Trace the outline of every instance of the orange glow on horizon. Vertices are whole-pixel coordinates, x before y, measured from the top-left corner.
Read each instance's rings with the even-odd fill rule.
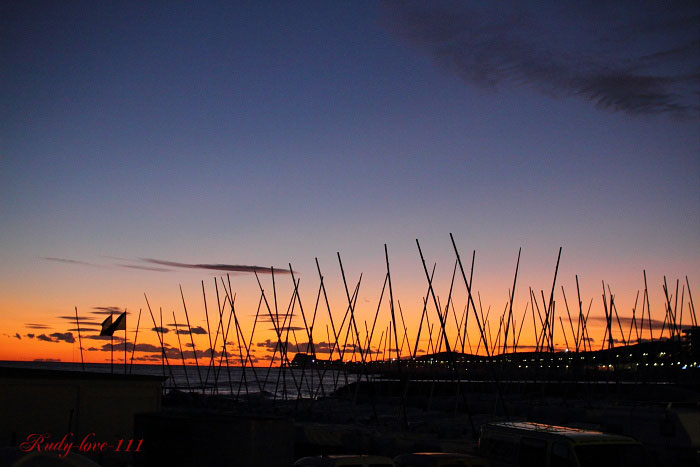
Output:
[[[287,341],[287,358],[291,361],[296,352],[305,352],[308,335],[289,276],[276,277],[274,290],[269,276],[261,278],[267,303],[262,299],[258,283],[243,277],[231,282],[235,299],[236,318],[228,324],[231,310],[223,284],[219,284],[219,301],[218,305],[213,280],[205,285],[209,323],[207,328],[201,284],[188,283],[183,287],[188,313],[186,317],[178,288],[174,287],[165,293],[160,288],[148,298],[153,314],[152,318],[145,302],[128,307],[127,340],[132,344],[136,335],[137,309],[141,311],[137,345],[143,347],[135,353],[134,363],[161,364],[160,343],[153,323],[159,326],[162,305],[163,325],[170,332],[162,334],[170,364],[182,364],[180,349],[191,354],[193,341],[201,361],[209,362],[209,357],[201,354],[210,348],[210,334],[189,334],[184,331],[188,316],[192,327],[210,331],[218,353],[223,349],[218,307],[222,306],[224,322],[228,325],[227,352],[230,365],[239,366],[250,350],[251,359],[256,366],[268,366],[278,339],[271,318],[276,309],[281,321],[290,309],[292,317],[290,331],[283,331],[282,342]],[[319,289],[319,282],[305,278],[299,288],[306,326],[310,326],[315,314],[313,337],[319,358],[328,359],[330,347],[334,347],[333,360],[339,357],[332,329],[336,329],[341,344],[355,345],[356,333],[354,325],[348,333],[348,294],[353,298],[355,305],[355,323],[363,347],[373,350],[369,358],[389,358],[389,340],[392,348],[396,347],[387,286],[379,305],[383,275],[382,271],[363,277],[358,296],[353,292],[360,274],[348,281],[348,293],[343,286],[324,277],[324,283],[333,319],[331,324],[323,293]],[[8,330],[2,337],[5,341],[0,352],[0,360],[59,360],[65,362],[81,362],[73,308],[39,303],[27,304],[5,301],[5,308],[26,308],[22,314],[11,314],[5,325]],[[401,357],[407,359],[416,347],[416,337],[420,325],[421,333],[417,355],[436,351],[436,343],[443,340],[435,303],[445,307],[451,280],[446,281],[444,276],[434,279],[435,296],[428,294],[425,320],[420,324],[427,285],[425,278],[406,282],[406,276],[398,274],[404,282],[396,283],[392,275],[392,289]],[[499,331],[501,317],[508,308],[508,285],[487,286],[475,277],[474,304],[469,306],[467,336],[464,340],[464,352],[486,355],[474,311],[476,310],[484,330],[493,352],[503,352],[503,330]],[[509,327],[508,351],[512,350],[513,328],[519,332],[518,351],[529,351],[535,346],[535,327],[539,332],[541,316],[550,294],[544,290],[534,294],[536,311],[533,316],[529,288],[518,283],[513,305],[513,322]],[[554,348],[558,350],[574,348],[578,311],[575,282],[559,277],[555,294]],[[82,331],[83,358],[86,363],[110,363],[110,339],[97,337],[103,316],[86,306],[78,308]],[[462,352],[463,318],[468,296],[463,281],[458,275],[454,284],[446,326],[446,332],[451,350]],[[600,349],[605,331],[602,290],[596,295],[587,281],[581,284],[583,314],[591,307],[588,329],[593,350]],[[637,334],[630,321],[635,295],[621,290],[619,296],[612,288],[620,323],[613,319],[613,337],[620,341],[620,326],[626,338]],[[651,316],[661,323],[665,312],[665,298],[650,286]],[[123,363],[123,331],[116,331],[114,341],[114,365]],[[344,360],[360,360],[359,352],[345,352]],[[173,310],[177,323],[183,331],[179,341],[173,325]],[[689,304],[685,304],[684,326],[690,323]],[[637,297],[636,317],[639,325],[642,299]],[[567,313],[561,286],[563,284],[572,321]],[[366,346],[366,339],[374,324],[374,331],[370,345]],[[64,333],[70,333],[75,342],[65,342]],[[187,365],[195,365],[194,357],[184,358]],[[274,365],[280,365],[280,354],[275,352]],[[658,338],[660,330],[655,322],[654,337]],[[648,323],[641,337],[648,338]],[[126,361],[131,362],[132,355],[129,347]],[[46,309],[51,310],[52,318],[46,319]],[[256,324],[252,343],[250,337]]]

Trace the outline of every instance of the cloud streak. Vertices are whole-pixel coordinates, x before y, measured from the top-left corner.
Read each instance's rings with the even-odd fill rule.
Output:
[[[156,272],[171,272],[174,270],[170,269],[157,267],[144,266],[140,265],[130,265],[120,264],[119,266],[126,268],[142,270]]]
[[[584,2],[515,2],[505,5],[499,2],[405,2],[387,1],[384,9],[383,22],[395,35],[430,56],[439,67],[457,75],[467,84],[483,88],[514,87],[532,87],[551,97],[575,96],[590,101],[598,108],[632,114],[669,114],[675,117],[698,119],[700,115],[700,44],[697,31],[700,27],[700,4],[689,2],[644,2],[623,1],[594,3]]]
[[[65,258],[55,257],[41,257],[41,259],[49,261],[62,263],[65,264],[85,266],[101,268],[105,266],[97,264],[84,261]]]
[[[668,323],[664,323],[662,320],[652,319],[651,322],[645,318],[643,324],[640,317],[636,317],[636,324],[640,331],[642,331],[641,327],[642,323],[646,332],[650,327],[655,330],[660,329],[665,326],[668,327]],[[628,332],[632,322],[632,317],[619,317],[620,325],[622,325],[625,332]],[[601,323],[607,323],[606,318],[601,316],[592,316],[587,319],[590,321]],[[617,318],[613,316],[612,321],[613,332],[615,333],[619,331],[619,326],[617,323]]]
[[[119,314],[123,312],[124,310],[123,311],[120,307],[114,306],[100,306],[96,307],[92,307],[94,311],[89,312],[93,314],[102,315]]]
[[[183,263],[165,260],[162,260],[150,258],[141,258],[141,260],[153,264],[164,266],[180,268],[214,270],[228,272],[255,273],[269,274],[273,271],[278,274],[288,274],[291,272],[286,269],[255,266],[245,265],[219,264],[208,264],[204,263],[200,264]]]

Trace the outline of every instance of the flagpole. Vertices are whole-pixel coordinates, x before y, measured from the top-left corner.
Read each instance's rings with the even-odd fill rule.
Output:
[[[135,336],[135,338],[132,349],[132,353],[129,370],[129,374],[133,373],[132,372],[133,366],[133,362],[135,350],[139,328],[140,322],[141,310],[140,308],[139,313],[137,320],[137,326]]]
[[[113,373],[113,334],[114,333],[110,334],[110,346],[111,350],[110,355],[111,353],[110,373],[114,374]],[[110,309],[110,324],[113,322],[112,317],[112,312]]]
[[[124,341],[124,373],[126,376],[127,372],[127,326],[126,328],[127,322],[127,310],[125,307],[124,316],[124,330],[125,334]]]
[[[164,377],[165,375],[165,351],[163,341],[163,339],[161,339],[161,343],[162,357],[161,355],[162,371]],[[160,328],[159,333],[162,338],[164,338],[163,333],[163,329],[162,310],[162,306],[160,309]]]
[[[82,342],[79,323],[77,306],[75,307],[76,321],[79,338],[79,343],[81,359],[81,365],[82,371],[85,371],[84,366],[84,362],[82,348]]]

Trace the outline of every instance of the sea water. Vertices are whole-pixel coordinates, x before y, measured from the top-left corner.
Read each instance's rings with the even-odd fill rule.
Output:
[[[218,362],[203,361],[196,365],[129,364],[117,363],[85,363],[63,362],[31,361],[21,362],[2,361],[0,366],[65,371],[160,376],[165,378],[164,385],[165,391],[174,389],[190,392],[231,395],[238,397],[265,397],[281,399],[316,398],[328,396],[337,389],[358,380],[359,374],[331,369],[311,368],[249,367],[227,366]],[[362,380],[375,380],[377,375],[361,375]]]

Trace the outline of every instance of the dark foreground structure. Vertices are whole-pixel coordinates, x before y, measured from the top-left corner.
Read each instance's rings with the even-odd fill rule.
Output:
[[[371,454],[390,457],[413,452],[452,452],[478,455],[477,440],[482,425],[500,421],[526,421],[597,430],[627,436],[642,442],[657,465],[697,465],[700,435],[700,402],[697,377],[675,381],[611,380],[585,381],[538,378],[496,381],[422,377],[405,371],[399,379],[393,371],[339,387],[334,393],[318,398],[278,397],[271,394],[226,395],[169,391],[162,395],[163,377],[113,375],[100,373],[0,368],[0,433],[3,447],[0,465],[12,465],[24,456],[42,454],[81,466],[89,459],[102,466],[204,465],[288,466],[304,456],[339,454]],[[286,369],[300,376],[301,369]],[[80,461],[70,458],[83,455]]]
[[[156,376],[119,375],[115,374],[0,367],[0,447],[21,447],[22,452],[55,454],[76,453],[92,458],[101,463],[118,465],[126,463],[130,458],[131,452],[138,448],[138,440],[134,436],[134,418],[137,413],[161,411],[161,390],[164,378]],[[10,465],[9,460],[18,456],[6,453],[5,464]]]
[[[392,458],[403,453],[430,452],[479,454],[478,440],[482,427],[489,424],[529,422],[600,431],[632,438],[644,445],[653,464],[673,466],[698,464],[700,448],[700,334],[688,277],[683,288],[677,279],[674,293],[664,278],[663,320],[652,318],[646,279],[629,318],[619,313],[611,287],[603,282],[602,313],[605,324],[601,339],[588,325],[593,298],[585,310],[576,275],[576,300],[570,309],[563,286],[558,309],[555,297],[560,250],[549,295],[529,289],[529,303],[515,316],[514,303],[520,252],[507,302],[499,318],[483,311],[479,293],[472,290],[475,252],[471,256],[471,268],[464,264],[451,235],[455,258],[447,301],[441,301],[434,288],[433,276],[416,241],[427,282],[416,334],[408,330],[400,304],[393,294],[388,252],[385,244],[386,275],[373,319],[358,323],[355,314],[362,276],[349,288],[339,253],[338,258],[347,304],[334,318],[318,261],[319,284],[314,307],[305,313],[292,264],[288,272],[294,288],[287,311],[279,310],[274,276],[282,270],[269,268],[273,294],[267,293],[255,271],[261,295],[251,330],[241,328],[230,278],[214,278],[217,323],[210,328],[204,282],[201,289],[210,347],[198,361],[184,294],[182,300],[195,364],[184,354],[173,312],[181,365],[172,364],[178,349],[167,343],[146,296],[146,304],[160,347],[161,371],[166,378],[7,371],[0,373],[0,415],[4,424],[0,439],[16,456],[7,456],[9,466],[24,451],[60,456],[61,449],[93,460],[104,466],[199,465],[289,466],[303,457],[336,454],[364,454]],[[271,354],[266,368],[257,367],[261,337],[254,335],[258,321],[272,324],[277,341],[264,341]],[[532,330],[530,346],[520,342],[524,323]],[[136,350],[139,319],[133,343],[124,341],[123,351]],[[327,313],[325,330],[315,319]],[[458,309],[452,295],[461,295]]]

